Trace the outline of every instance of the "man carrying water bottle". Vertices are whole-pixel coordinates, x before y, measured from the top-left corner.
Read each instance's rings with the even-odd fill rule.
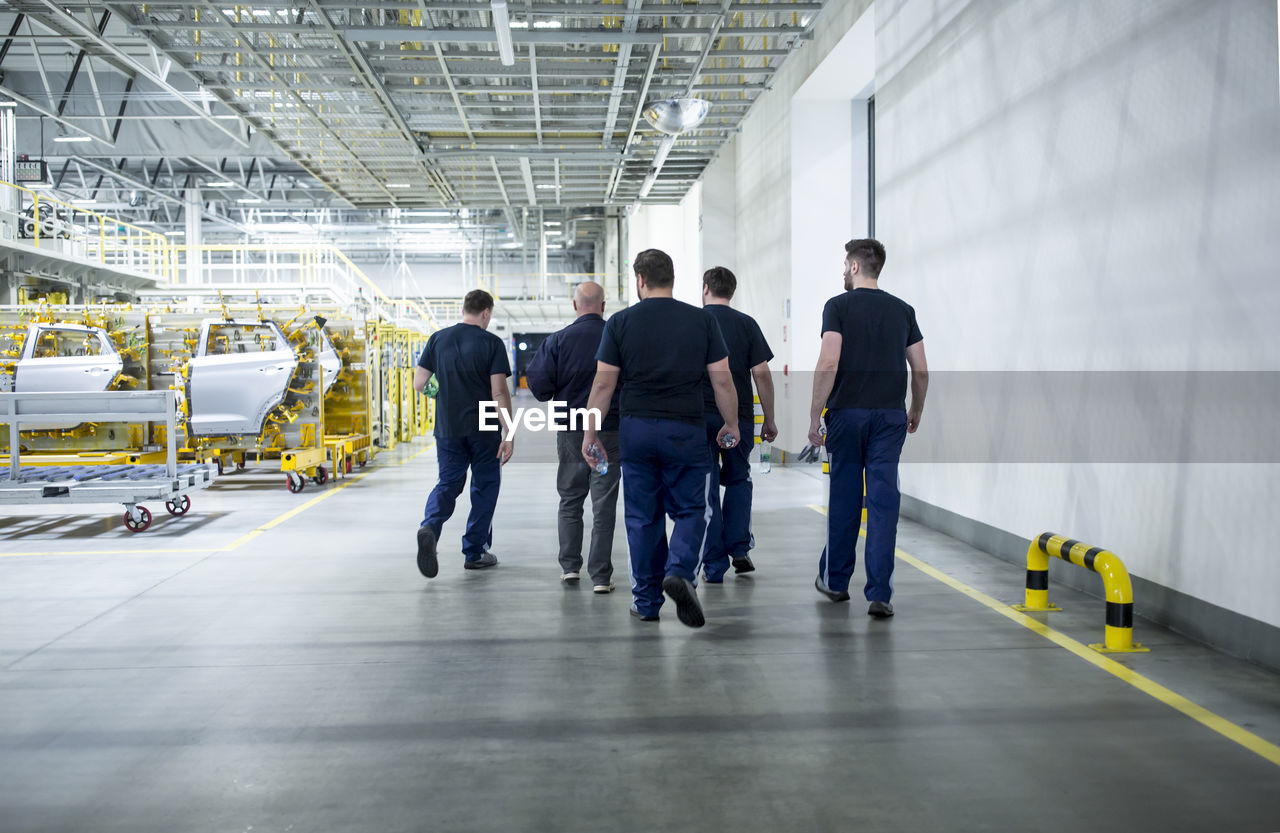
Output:
[[[674,268],[670,256],[653,248],[636,256],[633,266],[640,303],[614,314],[605,326],[597,357],[597,370],[587,407],[606,411],[616,386],[621,382],[620,452],[633,593],[632,615],[644,621],[657,621],[665,592],[676,605],[678,619],[689,627],[701,627],[706,621],[694,587],[704,553],[712,477],[703,408],[702,381],[710,371],[717,406],[725,423],[716,439],[725,448],[737,444],[737,398],[730,375],[726,348],[716,321],[706,311],[673,299]],[[591,464],[610,461],[595,430],[584,431],[582,454]],[[666,537],[666,515],[675,523],[669,543]]]
[[[556,438],[558,458],[557,487],[560,499],[558,521],[560,580],[567,585],[577,585],[582,567],[583,507],[587,494],[591,494],[593,519],[587,568],[596,594],[613,592],[611,559],[620,473],[618,466],[591,466],[581,458],[583,430],[570,430],[569,425],[558,425]],[[577,320],[544,340],[525,372],[529,389],[539,401],[553,400],[566,403],[569,410],[586,407],[596,368],[595,358],[604,328],[605,293],[600,284],[589,281],[577,285],[572,299]],[[598,433],[598,441],[610,459],[618,460],[618,394],[616,390]]]
[[[753,489],[749,461],[755,433],[752,382],[754,377],[763,413],[762,440],[769,444],[778,436],[774,413],[774,389],[768,362],[773,355],[755,318],[731,308],[730,302],[737,288],[736,276],[727,267],[717,266],[705,272],[703,278],[703,308],[717,320],[729,354],[729,368],[738,400],[737,425],[740,442],[732,448],[723,448],[715,441],[724,422],[718,411],[710,377],[703,386],[707,439],[713,467],[713,485],[710,493],[711,515],[708,525],[706,553],[703,567],[706,583],[721,584],[731,563],[737,575],[756,570],[749,554],[754,545],[751,523]],[[725,490],[721,499],[720,486]]]

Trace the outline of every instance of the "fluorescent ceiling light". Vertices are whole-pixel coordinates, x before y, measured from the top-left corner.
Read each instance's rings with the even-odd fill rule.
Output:
[[[547,221],[543,224],[548,227],[558,227],[563,224],[559,221]]]
[[[501,63],[505,66],[510,66],[514,64],[514,55],[506,0],[491,0],[491,8]]]
[[[551,184],[540,184],[535,187],[540,190],[551,190],[555,188],[555,185]]]
[[[412,187],[410,183],[392,183],[388,182],[390,183],[386,183],[386,187],[390,189],[407,189]]]
[[[672,135],[668,135],[663,138],[659,145],[654,157],[653,168],[656,171],[662,168],[670,151],[674,145],[676,136]]]
[[[260,204],[264,201],[260,198],[242,198],[237,200],[237,204]]]
[[[171,230],[165,232],[165,236],[185,236],[185,231],[179,230]]]
[[[136,220],[131,224],[138,226],[155,226],[157,222],[149,220]]]
[[[53,141],[57,143],[71,143],[88,142],[93,140],[91,136],[85,135],[61,135],[53,137]]]
[[[542,20],[538,21],[535,21],[533,25],[535,29],[557,29],[562,28],[562,22],[558,20]]]
[[[529,201],[531,205],[536,205],[536,190],[534,187],[529,157],[525,156],[520,156],[519,161],[521,171]]]
[[[226,180],[215,180],[204,183],[204,186],[211,188],[227,188],[236,187],[236,183]]]

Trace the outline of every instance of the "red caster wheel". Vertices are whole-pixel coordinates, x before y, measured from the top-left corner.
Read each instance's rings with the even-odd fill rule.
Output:
[[[290,472],[286,478],[286,486],[290,492],[296,494],[302,492],[305,487],[305,479],[295,473]]]
[[[144,506],[136,506],[139,517],[136,521],[131,512],[127,511],[124,515],[124,524],[131,532],[142,532],[149,528],[152,521],[152,515]]]
[[[191,503],[189,496],[183,495],[175,500],[166,501],[165,506],[170,515],[175,516],[181,516],[186,514],[189,510]]]
[[[352,471],[352,461],[350,457],[346,457],[344,460],[344,473],[349,475]]]
[[[327,469],[323,466],[317,466],[316,473],[312,481],[318,485],[323,485],[329,480],[329,474]]]

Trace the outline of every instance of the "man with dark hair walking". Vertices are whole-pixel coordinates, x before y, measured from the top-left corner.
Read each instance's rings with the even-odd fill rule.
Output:
[[[558,458],[557,487],[560,498],[558,519],[559,557],[562,583],[577,584],[582,566],[583,505],[588,493],[591,497],[593,521],[587,566],[595,594],[612,593],[612,552],[617,495],[622,470],[615,464],[602,473],[585,461],[581,454],[583,431],[580,426],[558,425],[556,438]],[[568,409],[585,409],[596,371],[595,358],[604,328],[605,293],[600,284],[588,281],[577,285],[573,298],[576,321],[545,339],[525,371],[529,389],[539,401],[553,400],[566,403]],[[611,459],[618,460],[618,396],[616,391],[600,426],[599,441]]]
[[[702,394],[703,377],[710,371],[718,409],[725,423],[715,439],[727,448],[736,443],[737,404],[723,339],[714,318],[703,310],[673,299],[674,268],[669,255],[651,248],[636,255],[633,266],[640,303],[614,314],[606,325],[597,356],[597,369],[588,407],[606,411],[617,383],[622,382],[620,440],[625,516],[630,554],[633,597],[632,614],[644,621],[657,621],[665,592],[676,605],[679,621],[693,628],[706,623],[695,586],[706,542],[706,526],[710,516],[711,462],[707,446]],[[581,454],[591,463],[608,459],[595,429],[585,431]],[[668,514],[675,525],[668,543],[665,524]]]
[[[492,540],[492,524],[500,488],[501,468],[513,454],[513,442],[503,439],[503,428],[482,428],[482,407],[497,403],[503,413],[502,424],[511,425],[512,405],[506,379],[511,375],[510,362],[503,340],[488,332],[495,300],[484,290],[473,290],[464,297],[461,323],[432,333],[415,369],[413,388],[420,393],[433,376],[438,380],[435,433],[438,465],[438,481],[426,503],[424,519],[417,533],[417,559],[420,572],[429,579],[438,575],[437,543],[444,523],[450,518],[471,469],[471,507],[462,541],[465,569],[484,569],[499,563],[489,550]]]
[[[722,448],[715,440],[725,422],[719,414],[710,377],[704,385],[704,401],[707,436],[713,476],[719,479],[710,492],[712,514],[708,526],[704,573],[707,583],[721,583],[731,563],[737,574],[755,571],[749,554],[754,545],[751,522],[753,488],[749,461],[755,433],[752,382],[754,378],[763,414],[762,439],[771,443],[777,436],[774,409],[774,389],[768,362],[773,356],[758,324],[752,317],[732,308],[730,302],[737,288],[737,278],[727,267],[717,266],[705,272],[703,278],[703,307],[717,321],[728,351],[729,369],[737,396],[737,436],[742,440],[732,448]],[[722,500],[719,487],[725,488]]]
[[[815,588],[834,602],[849,601],[848,587],[855,564],[865,481],[867,518],[865,599],[870,603],[867,614],[880,619],[892,616],[892,578],[899,506],[898,465],[906,434],[915,432],[920,424],[928,382],[924,345],[913,307],[879,288],[878,280],[886,259],[884,247],[875,239],[860,239],[847,242],[844,275],[845,293],[828,300],[823,312],[821,348],[814,379],[810,413],[809,441],[815,446],[827,444],[830,462],[830,493],[827,523],[827,544],[820,558]],[[910,369],[911,404],[907,409],[908,365]],[[826,407],[826,432],[824,437],[820,421]]]

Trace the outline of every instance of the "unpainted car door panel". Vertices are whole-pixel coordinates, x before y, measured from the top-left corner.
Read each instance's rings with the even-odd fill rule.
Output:
[[[190,433],[194,435],[259,434],[269,412],[284,400],[289,383],[297,366],[297,358],[280,328],[273,322],[233,322],[220,321],[203,323],[197,356],[189,362]]]

